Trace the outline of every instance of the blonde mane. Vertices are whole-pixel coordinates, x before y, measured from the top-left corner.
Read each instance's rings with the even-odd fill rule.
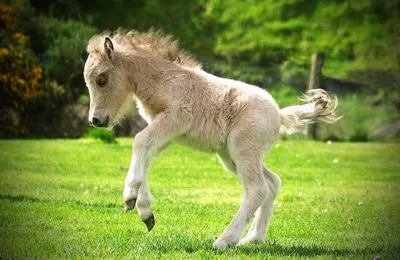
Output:
[[[178,40],[174,40],[172,36],[163,34],[161,31],[155,31],[151,28],[148,32],[128,31],[118,30],[113,33],[106,31],[100,34],[93,36],[90,40],[87,49],[88,53],[101,53],[100,49],[103,43],[105,37],[109,37],[118,45],[124,48],[132,48],[136,51],[143,53],[150,53],[154,56],[184,66],[195,68],[199,68],[200,64],[189,54],[185,51],[180,49],[179,46]]]

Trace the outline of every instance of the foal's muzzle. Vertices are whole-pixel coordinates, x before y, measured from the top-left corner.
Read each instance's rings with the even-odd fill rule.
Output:
[[[108,116],[103,119],[103,120],[98,117],[92,117],[92,119],[88,122],[91,124],[96,127],[107,127],[109,122],[109,116]]]

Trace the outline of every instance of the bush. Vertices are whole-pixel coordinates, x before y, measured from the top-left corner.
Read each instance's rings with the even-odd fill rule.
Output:
[[[38,56],[41,57],[42,65],[44,69],[46,76],[53,79],[56,79],[58,84],[65,85],[68,89],[67,95],[75,99],[84,92],[85,88],[82,75],[83,68],[86,57],[86,45],[88,40],[95,34],[97,30],[79,21],[69,20],[65,20],[44,16],[34,17],[35,28],[30,37],[34,38],[36,43],[40,40],[40,44],[35,44],[33,47]]]
[[[374,132],[379,129],[392,122],[396,119],[397,113],[396,107],[393,103],[383,102],[377,105],[375,96],[364,94],[353,94],[339,97],[338,115],[343,116],[343,118],[337,122],[331,125],[321,123],[319,124],[318,135],[321,140],[331,140],[332,137],[342,141],[365,141],[372,140]]]
[[[86,115],[82,117],[77,111],[77,101],[83,93],[87,93],[82,74],[84,63],[87,55],[85,50],[87,41],[97,30],[83,22],[69,19],[61,19],[45,16],[35,16],[35,11],[28,4],[19,6],[0,5],[1,35],[2,48],[0,48],[0,59],[2,63],[2,73],[0,77],[0,84],[5,87],[0,89],[0,137],[23,136],[72,137],[81,136],[87,128]],[[25,23],[28,18],[31,23]]]
[[[98,128],[90,127],[85,135],[85,137],[88,137],[101,140],[105,143],[112,143],[116,144],[117,142],[114,135],[112,131],[102,128]]]
[[[28,37],[19,31],[16,25],[19,17],[18,10],[8,5],[0,4],[0,36],[1,40],[0,57],[1,68],[0,79],[0,112],[0,137],[15,134],[23,134],[26,130],[20,123],[21,115],[24,115],[28,108],[41,92],[40,84],[42,76],[42,70],[29,47]]]

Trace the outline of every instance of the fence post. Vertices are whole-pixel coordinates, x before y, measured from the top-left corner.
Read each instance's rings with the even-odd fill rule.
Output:
[[[313,89],[319,88],[323,88],[323,80],[322,69],[324,62],[324,53],[319,52],[317,53],[313,53],[311,59],[311,70],[307,88],[307,91]],[[313,140],[317,140],[317,123],[314,123],[309,126],[306,130]]]

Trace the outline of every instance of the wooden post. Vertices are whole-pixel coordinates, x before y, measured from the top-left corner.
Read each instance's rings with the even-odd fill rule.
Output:
[[[311,70],[308,84],[307,89],[307,91],[313,89],[319,88],[323,88],[323,80],[322,69],[324,62],[324,54],[320,52],[316,53],[313,53],[311,59]],[[312,123],[306,130],[313,140],[317,139],[317,123]]]

